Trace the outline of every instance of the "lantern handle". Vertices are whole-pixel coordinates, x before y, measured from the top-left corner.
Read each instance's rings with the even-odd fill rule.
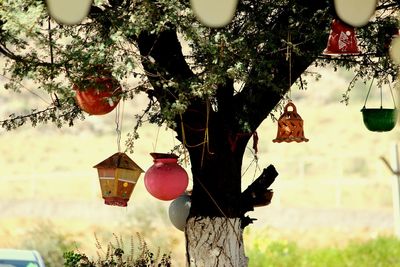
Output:
[[[288,102],[285,107],[284,112],[286,114],[290,112],[297,113],[297,111],[296,107],[293,102]],[[293,111],[288,111],[289,106],[290,107],[292,107]]]

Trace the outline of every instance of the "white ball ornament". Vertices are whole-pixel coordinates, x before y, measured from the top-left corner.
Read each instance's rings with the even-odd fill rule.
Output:
[[[400,65],[400,36],[398,36],[392,39],[389,51],[389,55],[391,59],[395,64]]]
[[[191,205],[191,199],[189,195],[185,194],[184,194],[172,201],[169,207],[169,217],[172,224],[178,229],[182,231],[184,231],[184,230],[189,213]]]
[[[339,18],[344,22],[352,26],[356,27],[360,27],[366,25],[369,21],[371,17],[375,12],[377,4],[377,0],[334,0],[334,4],[336,12]]]
[[[236,11],[237,3],[238,5],[238,0],[190,0],[191,7],[194,13],[199,21],[206,26],[210,27],[217,28],[223,27],[230,23],[234,16]]]
[[[46,0],[46,2],[49,14],[54,20],[61,24],[74,25],[79,23],[86,18],[89,12],[93,0]]]

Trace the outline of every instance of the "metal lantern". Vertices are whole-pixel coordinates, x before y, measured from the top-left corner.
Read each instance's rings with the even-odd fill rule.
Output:
[[[146,171],[144,178],[145,186],[148,192],[156,198],[163,200],[171,200],[175,199],[185,192],[188,185],[188,176],[186,172],[177,162],[178,157],[174,154],[154,153],[150,153],[154,160],[154,164]]]
[[[191,199],[189,195],[185,193],[174,200],[171,203],[168,211],[170,220],[173,225],[178,229],[182,231],[184,231],[184,230],[188,216],[190,211],[191,203]]]
[[[331,31],[328,40],[327,46],[323,53],[325,55],[337,55],[354,54],[358,54],[360,53],[357,45],[357,41],[354,27],[349,26],[345,24],[338,19],[334,19],[331,24]]]
[[[93,167],[97,169],[103,198],[106,205],[120,206],[125,207],[131,195],[139,177],[144,171],[132,160],[124,153],[116,153]]]
[[[284,142],[306,142],[310,141],[304,136],[303,121],[301,117],[297,112],[296,107],[291,101],[284,107],[284,113],[280,117],[278,121],[278,126],[277,137],[272,141],[277,143]],[[289,108],[293,109],[290,112]]]
[[[118,104],[121,98],[120,94],[122,91],[120,86],[117,80],[111,76],[95,77],[88,78],[85,82],[89,83],[88,84],[87,88],[80,88],[74,84],[73,87],[76,92],[76,97],[77,103],[81,109],[88,113],[92,115],[103,115],[108,113],[112,111]]]

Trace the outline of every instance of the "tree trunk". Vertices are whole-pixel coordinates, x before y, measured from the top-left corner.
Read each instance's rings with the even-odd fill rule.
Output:
[[[242,235],[241,222],[241,218],[209,217],[192,217],[187,222],[185,230],[187,257],[187,266],[192,267],[212,267],[225,266],[244,267],[248,266],[248,260],[244,253],[244,245]]]

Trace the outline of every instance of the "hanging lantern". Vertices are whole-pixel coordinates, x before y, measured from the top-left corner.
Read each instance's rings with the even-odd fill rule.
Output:
[[[303,121],[301,117],[297,112],[296,107],[291,101],[284,107],[284,113],[280,117],[278,121],[278,126],[277,137],[272,141],[277,143],[284,142],[306,142],[310,141],[304,136]],[[290,108],[293,110],[289,111],[289,109]]]
[[[170,206],[169,207],[169,217],[172,224],[178,229],[182,231],[184,231],[184,230],[186,223],[187,217],[188,217],[191,205],[191,199],[189,195],[187,194],[183,194],[171,202]]]
[[[150,153],[154,160],[154,164],[146,171],[144,178],[145,186],[149,193],[155,197],[161,200],[171,200],[175,199],[181,195],[186,189],[188,185],[188,176],[186,172],[177,162],[178,157],[174,154]]]
[[[93,167],[97,169],[103,198],[106,205],[120,206],[125,207],[131,195],[139,177],[143,170],[132,160],[124,153],[117,153]]]
[[[76,97],[77,103],[81,109],[88,113],[92,115],[103,115],[108,113],[112,111],[118,104],[121,98],[120,94],[122,91],[120,86],[117,80],[110,75],[101,77],[89,78],[87,79],[88,87],[83,89],[74,84],[73,87],[76,92]]]
[[[328,40],[327,46],[323,53],[325,55],[333,55],[358,54],[360,53],[357,45],[357,41],[354,28],[345,24],[338,19],[334,19],[331,24],[331,31]]]

